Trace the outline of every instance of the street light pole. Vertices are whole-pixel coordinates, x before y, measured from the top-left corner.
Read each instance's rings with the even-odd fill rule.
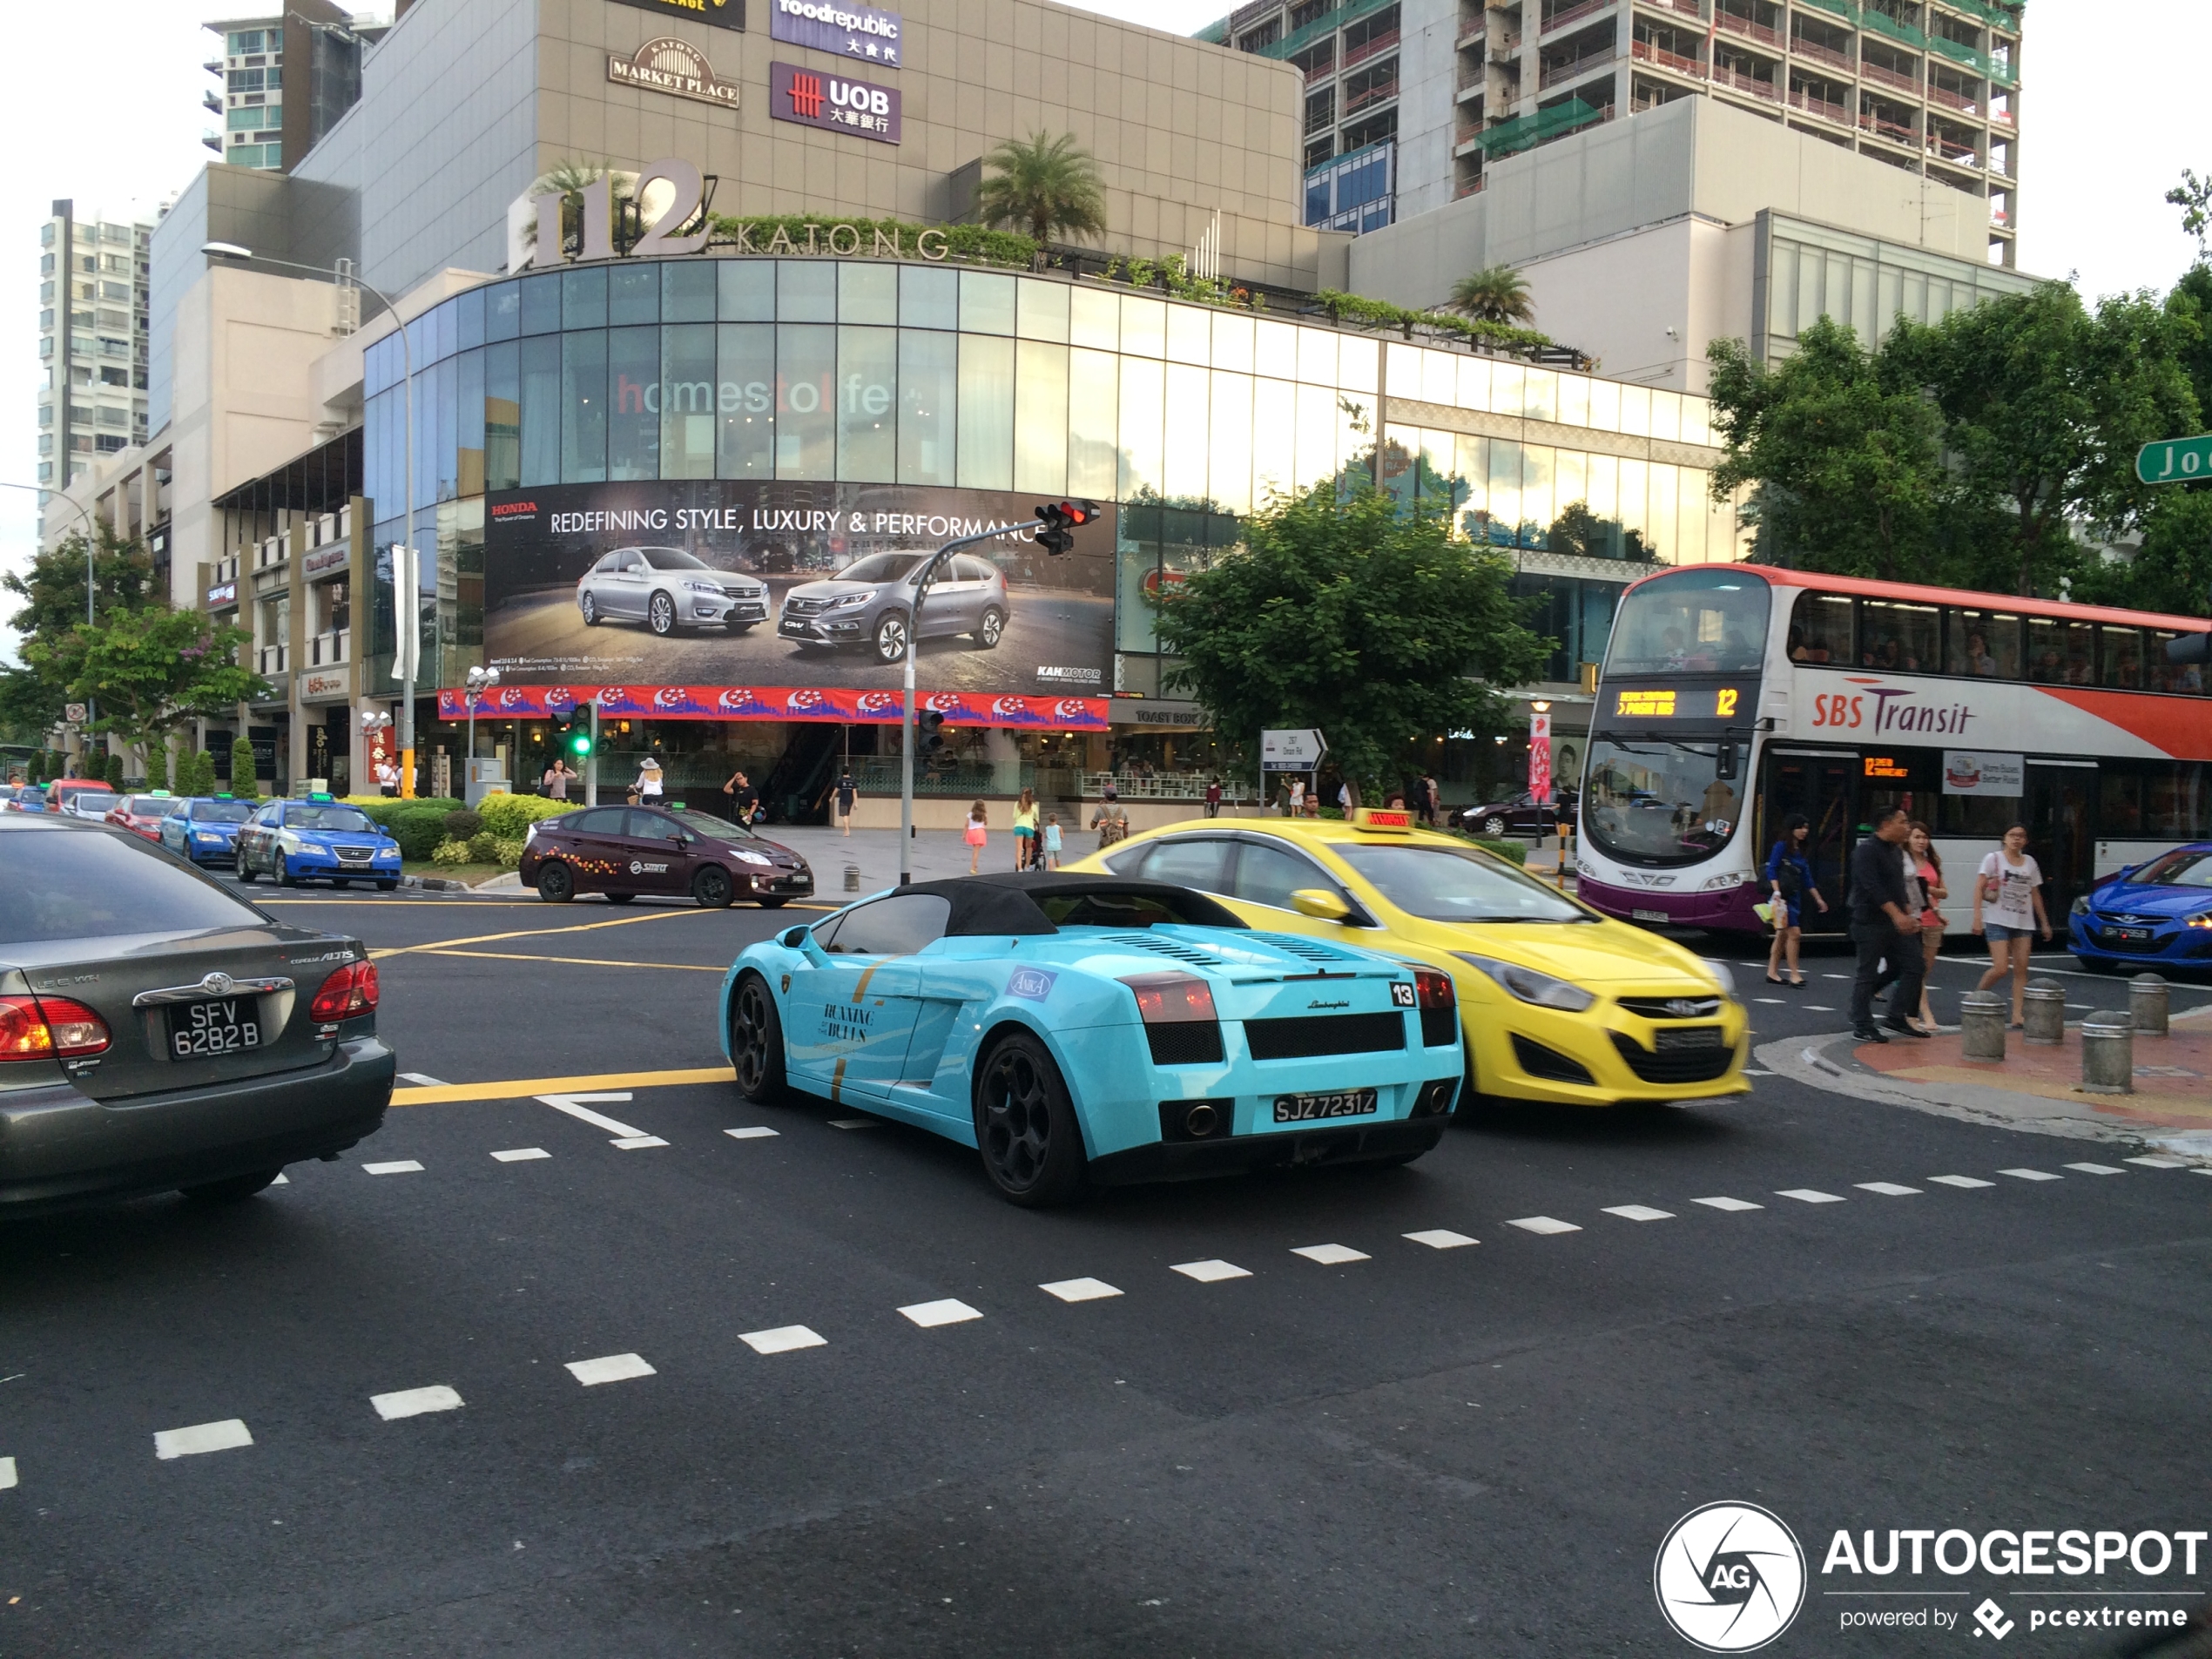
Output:
[[[911,845],[913,837],[914,769],[916,713],[916,662],[920,614],[926,593],[936,569],[947,556],[967,546],[991,540],[1007,533],[1004,526],[944,543],[921,567],[916,577],[914,597],[907,624],[903,684],[900,887],[911,885]]]
[[[400,626],[398,585],[395,589],[396,650],[402,683],[400,731],[401,798],[415,798],[415,678],[419,652],[419,570],[414,553],[415,426],[415,398],[411,346],[408,327],[390,298],[351,272],[258,255],[240,245],[212,241],[202,245],[202,254],[236,262],[253,261],[353,282],[379,301],[393,317],[402,347],[404,390],[403,546],[405,556],[398,563],[395,576],[404,575],[411,590],[406,599],[415,613],[413,628]],[[417,641],[415,652],[406,649],[410,635]]]

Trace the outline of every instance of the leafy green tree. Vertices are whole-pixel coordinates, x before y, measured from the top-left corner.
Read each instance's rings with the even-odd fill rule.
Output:
[[[250,740],[243,736],[233,741],[231,752],[231,794],[241,798],[256,798],[260,793],[256,759]]]
[[[1095,160],[1067,132],[1049,139],[1041,130],[1026,140],[1008,139],[982,158],[988,174],[981,183],[974,206],[978,221],[987,226],[1008,226],[1030,234],[1040,245],[1055,235],[1089,237],[1103,234],[1107,228],[1103,185]]]
[[[23,664],[0,664],[0,725],[42,735],[61,719],[71,696],[66,685],[30,661],[30,646],[52,644],[87,621],[87,537],[73,532],[53,549],[36,554],[26,569],[0,573],[0,590],[20,603],[7,621],[23,640]],[[150,558],[137,540],[122,538],[101,524],[92,546],[91,589],[94,618],[158,602]]]
[[[1927,576],[1942,470],[1937,442],[1939,414],[1916,387],[1889,384],[1876,354],[1865,350],[1852,327],[1824,316],[1800,334],[1797,353],[1775,368],[1755,361],[1743,341],[1717,340],[1710,346],[1712,420],[1727,453],[1711,480],[1715,500],[1725,499],[1742,484],[1757,487],[1751,508],[1763,533],[1763,555],[1786,566],[1885,580]]]
[[[198,797],[209,797],[216,793],[219,780],[213,755],[209,751],[199,750],[190,755],[189,793]]]
[[[2212,246],[2207,246],[2212,232],[2212,177],[2201,180],[2192,170],[2183,170],[2182,185],[2169,190],[2162,199],[2182,209],[2182,229],[2197,240],[2200,260],[2212,259]]]
[[[1447,307],[1474,320],[1522,327],[1533,326],[1536,311],[1526,280],[1511,265],[1497,264],[1472,272],[1455,281]]]
[[[1334,483],[1277,501],[1245,521],[1243,549],[1227,552],[1154,603],[1161,646],[1182,659],[1167,683],[1205,705],[1225,745],[1247,753],[1264,727],[1319,727],[1334,763],[1348,777],[1367,780],[1395,776],[1422,740],[1449,731],[1504,731],[1507,707],[1494,688],[1525,683],[1541,671],[1553,645],[1524,626],[1524,604],[1509,596],[1510,565],[1499,556],[1453,537],[1447,516],[1427,498],[1401,509],[1371,487],[1343,495]]]
[[[149,606],[113,612],[96,626],[78,625],[57,638],[29,641],[22,649],[28,670],[62,687],[68,697],[97,705],[92,732],[114,734],[131,747],[148,749],[199,718],[227,716],[240,701],[268,695],[266,682],[239,664],[239,651],[251,637],[245,631],[196,611]]]
[[[1901,318],[1883,349],[1884,368],[1892,385],[1925,387],[1941,415],[1951,491],[1975,530],[1968,581],[2028,596],[2053,589],[2080,563],[2071,524],[2088,522],[2109,530],[2128,528],[2150,506],[2151,490],[2134,477],[2134,457],[2143,442],[2193,430],[2199,411],[2181,355],[2191,330],[2148,294],[2107,297],[2091,313],[2070,285],[2049,281],[2024,294],[2000,296],[1924,326]]]
[[[105,758],[104,765],[97,767],[97,775],[103,775],[110,788],[119,791],[124,788],[126,779],[126,760],[120,752],[110,752]],[[95,768],[88,768],[88,775],[95,775]]]

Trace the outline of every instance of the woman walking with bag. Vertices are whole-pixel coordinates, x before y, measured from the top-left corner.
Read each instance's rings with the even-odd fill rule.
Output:
[[[1801,910],[1808,895],[1824,914],[1829,908],[1817,887],[1808,853],[1810,826],[1804,814],[1791,813],[1784,821],[1780,837],[1770,852],[1764,870],[1771,897],[1772,924],[1775,932],[1765,976],[1768,983],[1784,984],[1776,971],[1786,955],[1791,985],[1802,988],[1805,983],[1799,968]]]
[[[1933,847],[1932,828],[1923,821],[1914,820],[1909,829],[1905,848],[1923,887],[1926,902],[1920,916],[1925,962],[1919,1020],[1922,1028],[1932,1031],[1937,1028],[1927,989],[1943,941],[1946,921],[1937,906],[1949,895],[1943,880],[1941,858]]]
[[[1971,924],[1973,933],[1985,936],[1993,964],[1982,975],[1976,989],[1986,990],[2009,974],[2012,980],[2012,1029],[2023,1029],[2024,998],[2034,933],[2048,942],[2052,932],[2040,889],[2043,880],[2037,861],[2026,852],[2029,833],[2025,825],[2014,824],[2004,833],[2001,848],[1981,860],[1976,883]]]

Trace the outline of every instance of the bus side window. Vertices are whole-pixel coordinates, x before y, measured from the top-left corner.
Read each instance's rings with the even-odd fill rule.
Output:
[[[1806,590],[1800,593],[1792,614],[1789,653],[1792,661],[1810,665],[1833,664],[1843,666],[1853,663],[1852,600],[1846,597]]]
[[[2020,678],[2020,617],[1970,607],[1947,607],[1946,670],[1948,673],[1986,678]]]

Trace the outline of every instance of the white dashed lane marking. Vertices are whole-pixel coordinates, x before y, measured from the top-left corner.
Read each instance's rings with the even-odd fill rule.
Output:
[[[253,1441],[244,1420],[233,1419],[158,1432],[153,1436],[157,1458],[165,1460],[253,1446]]]
[[[401,1072],[397,1075],[401,1080],[419,1087],[442,1087],[447,1086],[442,1080],[418,1072]]]
[[[1800,1202],[1815,1204],[1846,1202],[1844,1197],[1807,1188],[1778,1190],[1777,1196],[1786,1197]]]
[[[725,1130],[725,1134],[732,1138],[741,1140],[772,1138],[778,1137],[779,1132],[767,1126],[748,1126]]]
[[[461,1396],[450,1386],[436,1385],[375,1395],[369,1401],[382,1420],[391,1421],[419,1415],[459,1409],[464,1405]]]
[[[567,1363],[565,1366],[583,1386],[591,1386],[654,1375],[656,1370],[634,1352]]]
[[[1173,1265],[1170,1271],[1201,1283],[1212,1283],[1251,1276],[1249,1271],[1221,1259],[1215,1258]]]
[[[1995,1184],[1987,1180],[1956,1175],[1940,1175],[1928,1177],[1930,1183],[1965,1190],[1993,1187]]]
[[[1480,1243],[1474,1238],[1450,1230],[1434,1229],[1403,1234],[1405,1239],[1440,1251],[1467,1247]]]
[[[1293,1248],[1291,1252],[1320,1264],[1341,1264],[1370,1260],[1370,1255],[1340,1244],[1334,1243]]]
[[[1919,1196],[1922,1190],[1893,1183],[1877,1181],[1854,1184],[1858,1189],[1883,1196]]]
[[[1808,1011],[1831,1012],[1837,1011],[1832,1006],[1829,1005],[1807,1004],[1803,1005]]]
[[[1633,1222],[1653,1222],[1657,1220],[1676,1218],[1674,1213],[1640,1204],[1630,1204],[1606,1207],[1603,1212]]]
[[[363,1163],[362,1167],[365,1172],[374,1176],[381,1176],[424,1171],[424,1165],[416,1160],[401,1160]]]
[[[2060,1180],[2064,1178],[2050,1173],[2027,1168],[2015,1168],[1998,1170],[2000,1174],[2030,1182],[2045,1182]]]
[[[2123,1175],[2126,1171],[2114,1166],[2091,1162],[2078,1162],[2067,1163],[2062,1167],[2083,1173],[2103,1176]]]
[[[2154,1169],[2170,1170],[2188,1167],[2183,1160],[2161,1155],[2127,1157],[2122,1162]]]
[[[612,1144],[626,1150],[637,1147],[667,1144],[646,1131],[592,1110],[583,1103],[625,1103],[633,1097],[630,1091],[540,1096],[536,1099],[571,1117],[600,1129],[615,1137]]]
[[[1039,1288],[1065,1303],[1071,1303],[1117,1297],[1124,1294],[1119,1289],[1095,1278],[1085,1277],[1042,1284]]]
[[[610,1143],[619,1150],[637,1150],[666,1146],[670,1143],[664,1138],[650,1135],[639,1135],[616,1138]]]
[[[1546,1216],[1536,1216],[1507,1221],[1507,1224],[1538,1235],[1557,1235],[1582,1230],[1578,1225]]]
[[[1764,1205],[1724,1196],[1694,1198],[1694,1203],[1723,1211],[1731,1212],[1762,1210]]]
[[[898,1308],[897,1312],[917,1326],[929,1328],[982,1318],[981,1312],[957,1299],[948,1298]]]
[[[14,1488],[17,1484],[17,1474],[16,1460],[12,1456],[0,1457],[0,1491]]]
[[[549,1158],[551,1155],[545,1149],[532,1147],[493,1151],[489,1156],[496,1161],[509,1163]]]
[[[742,1334],[740,1339],[759,1354],[771,1355],[826,1345],[827,1340],[806,1326],[795,1325]]]

